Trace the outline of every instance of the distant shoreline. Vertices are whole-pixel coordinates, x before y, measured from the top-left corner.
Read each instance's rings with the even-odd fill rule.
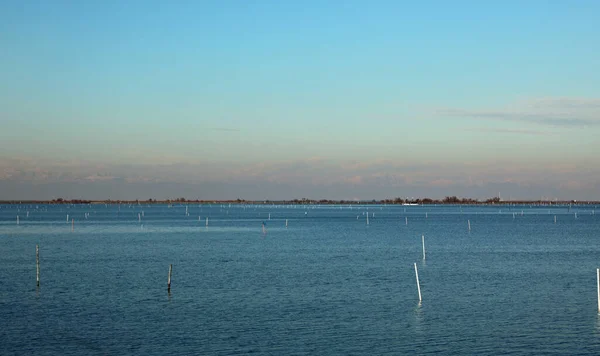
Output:
[[[405,200],[400,198],[376,200],[339,200],[315,199],[271,200],[244,200],[240,199],[232,200],[190,200],[182,198],[162,200],[113,200],[109,199],[105,200],[66,199],[40,200],[0,200],[0,204],[10,205],[11,204],[141,204],[147,205],[152,204],[225,204],[247,205],[249,204],[256,205],[294,205],[396,205],[403,206],[426,205],[535,205],[539,206],[566,205],[576,204],[577,205],[600,205],[600,201],[591,200],[589,201],[567,200],[554,201],[542,200],[510,200],[506,201],[495,198],[480,200],[468,198],[447,197],[441,200],[437,199],[423,198]]]

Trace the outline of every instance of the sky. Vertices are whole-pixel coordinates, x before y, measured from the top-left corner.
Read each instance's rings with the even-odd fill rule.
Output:
[[[377,199],[399,197],[441,197],[453,195],[483,199],[500,195],[504,199],[600,199],[600,2],[596,1],[271,1],[22,1],[0,1],[0,199],[97,199],[161,199],[183,197],[191,199]]]

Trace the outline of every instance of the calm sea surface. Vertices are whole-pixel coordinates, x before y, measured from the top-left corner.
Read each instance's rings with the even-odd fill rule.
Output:
[[[508,354],[600,355],[600,318],[598,314],[596,268],[600,266],[600,211],[593,206],[510,207],[408,206],[255,206],[200,205],[162,205],[10,205],[0,206],[0,355],[155,355],[178,354],[220,355],[251,354],[261,355]],[[40,288],[36,287],[35,244],[40,248]],[[418,299],[414,262],[418,268],[423,302]],[[173,264],[171,293],[167,292],[168,265]],[[426,256],[423,260],[422,234],[425,239]]]

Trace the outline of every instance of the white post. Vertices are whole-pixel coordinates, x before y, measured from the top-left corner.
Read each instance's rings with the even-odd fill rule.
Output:
[[[271,220],[271,215],[269,212],[268,219],[269,220]]]
[[[286,229],[288,226],[288,219],[286,219],[285,223]]]
[[[424,239],[424,235],[422,235],[422,242],[423,256],[423,260],[425,260],[425,246]]]
[[[67,224],[69,221],[69,216],[67,213],[66,220]]]
[[[405,225],[408,225],[408,221],[406,216],[405,219]]]
[[[555,214],[554,219],[554,224],[558,223],[557,222],[557,218]]]
[[[141,222],[141,215],[142,214],[138,213],[138,221]]]
[[[168,284],[168,292],[170,292],[171,286],[171,281],[172,269],[172,265],[171,263],[169,267]]]
[[[209,219],[207,216],[206,219],[206,224],[205,222],[206,226],[207,228],[209,223]]]
[[[600,314],[600,269],[597,268],[597,282],[598,300],[598,310]]]
[[[468,220],[468,230],[471,231],[471,227],[470,220]]]
[[[418,274],[417,264],[415,262],[414,264],[416,277],[417,289],[418,287],[419,302],[423,301],[422,300],[421,292],[420,287],[419,279]]]
[[[39,245],[36,245],[36,278],[38,288],[40,284],[40,275],[39,256]]]
[[[19,217],[17,214],[17,220],[16,221],[18,226],[19,224]]]
[[[366,224],[369,225],[369,215],[367,211],[366,222]]]
[[[426,211],[426,216],[424,217],[428,218],[428,213]]]
[[[71,220],[72,224],[72,233],[74,230],[74,218]]]

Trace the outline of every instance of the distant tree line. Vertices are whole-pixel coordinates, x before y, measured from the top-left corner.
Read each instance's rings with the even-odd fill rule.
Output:
[[[296,199],[289,201],[285,201],[286,203],[299,204],[379,204],[395,205],[410,204],[426,205],[433,204],[439,205],[444,204],[460,204],[464,205],[469,204],[496,204],[502,201],[497,197],[487,199],[482,201],[470,198],[459,198],[456,196],[448,196],[442,199],[421,198],[409,199],[404,199],[400,197],[390,199],[358,201],[356,200],[329,200],[325,199],[315,200],[303,198],[304,199]]]
[[[442,199],[418,198],[404,199],[400,197],[378,200],[343,200],[313,199],[305,198],[289,200],[245,200],[240,198],[232,200],[209,200],[180,198],[160,200],[151,198],[146,200],[98,200],[66,199],[60,198],[49,200],[10,200],[0,201],[0,203],[7,204],[33,203],[42,204],[155,204],[171,204],[175,203],[182,204],[262,204],[266,205],[277,204],[312,205],[318,204],[323,205],[353,205],[360,204],[397,205],[408,204],[431,205],[445,205],[449,204],[462,205],[491,204],[529,204],[536,205],[575,204],[600,204],[600,201],[581,201],[571,200],[563,201],[527,200],[517,200],[503,201],[498,197],[494,197],[482,200],[470,198],[460,198],[456,196],[447,196]]]

